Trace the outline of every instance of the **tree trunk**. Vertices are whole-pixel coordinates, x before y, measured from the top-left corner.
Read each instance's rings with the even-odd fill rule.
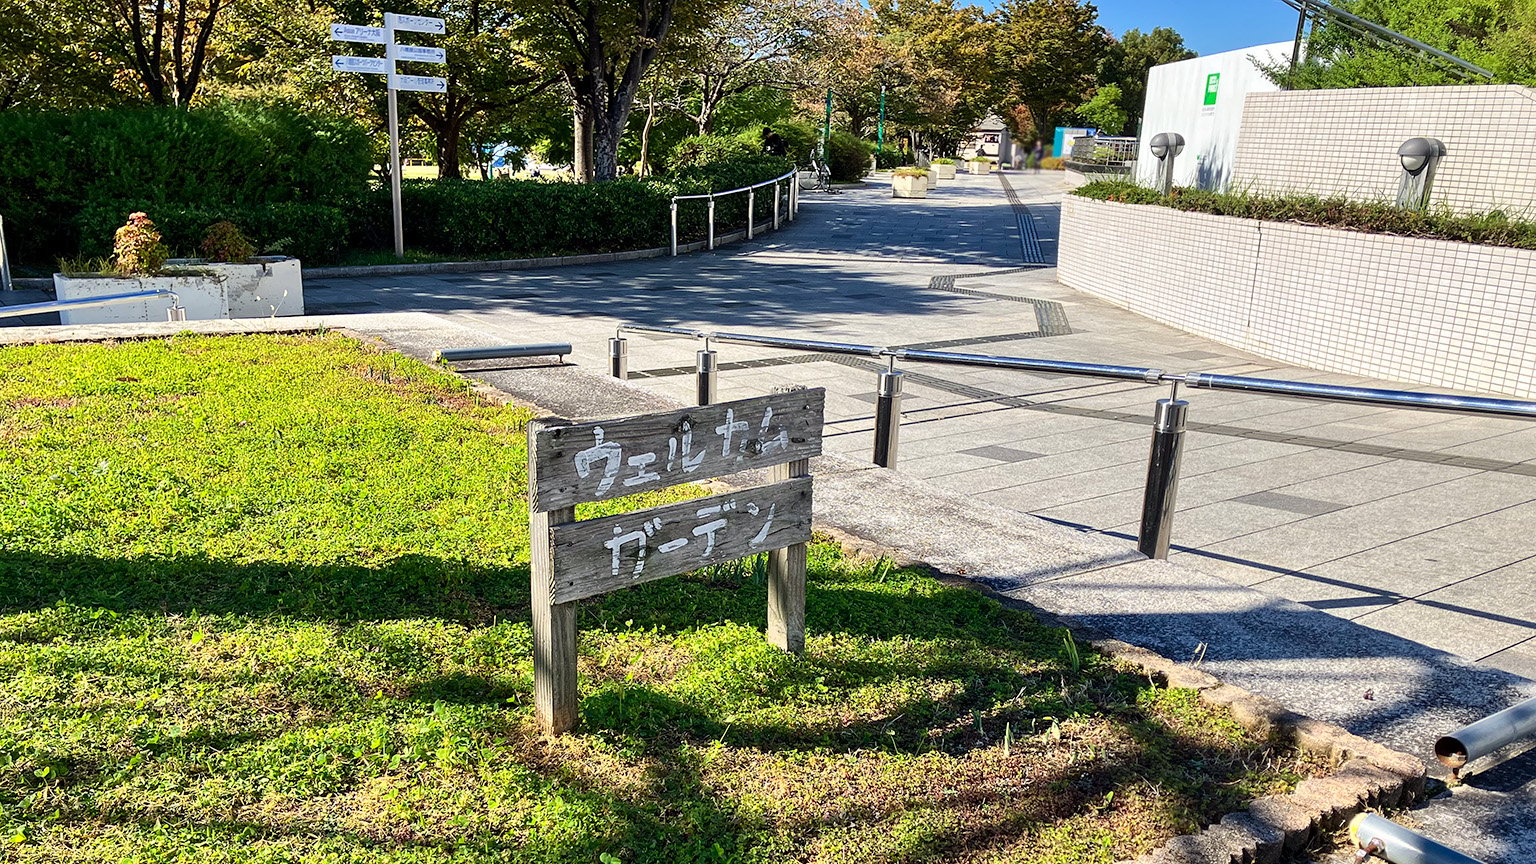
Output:
[[[628,110],[617,112],[618,117],[610,116],[602,118],[593,125],[593,136],[592,178],[598,182],[606,182],[616,179],[618,175],[618,146],[627,120]]]
[[[438,179],[443,180],[455,180],[462,179],[459,155],[462,123],[456,118],[450,117],[437,133]]]
[[[573,175],[578,182],[591,182],[594,177],[594,127],[592,113],[589,106],[583,104],[583,94],[578,94],[576,104],[573,110]]]
[[[641,150],[638,171],[640,177],[650,176],[649,157],[649,151],[650,135],[654,122],[656,111],[656,100],[653,92],[650,99],[645,123],[642,130],[641,141]]]

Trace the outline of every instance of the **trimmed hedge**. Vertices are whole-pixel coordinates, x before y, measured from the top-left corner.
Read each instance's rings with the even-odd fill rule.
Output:
[[[353,120],[309,113],[291,105],[233,102],[188,110],[168,107],[145,107],[73,112],[0,111],[0,140],[5,142],[0,165],[0,214],[4,214],[12,257],[21,262],[39,263],[110,244],[111,232],[97,235],[101,211],[122,209],[124,202],[138,202],[157,221],[176,221],[175,209],[244,213],[252,225],[283,218],[253,215],[271,205],[321,205],[340,209],[365,191],[373,162],[367,133]],[[287,217],[330,222],[317,211],[288,210]]]
[[[1464,216],[1444,209],[1422,212],[1403,209],[1385,201],[1361,202],[1342,197],[1292,196],[1272,196],[1238,193],[1221,193],[1189,188],[1176,188],[1166,198],[1157,191],[1123,179],[1092,182],[1074,190],[1072,194],[1096,200],[1169,207],[1178,210],[1266,221],[1295,222],[1369,233],[1389,234],[1536,250],[1536,222],[1512,220],[1501,211]]]
[[[869,167],[870,158],[875,148],[873,144],[846,132],[838,130],[833,131],[829,139],[827,161],[833,180],[845,182],[858,180],[864,176]]]
[[[198,248],[210,225],[222,221],[232,222],[255,246],[259,254],[283,254],[299,258],[306,262],[321,263],[334,260],[348,244],[349,226],[345,210],[333,206],[284,202],[250,207],[223,206],[187,207],[142,201],[90,205],[74,220],[80,241],[80,254],[87,257],[105,257],[111,253],[113,232],[125,222],[129,212],[144,211],[154,221],[169,249],[177,257],[198,257]]]
[[[608,183],[584,184],[530,180],[409,181],[403,184],[402,195],[407,245],[413,249],[456,255],[534,257],[619,251],[666,246],[670,238],[670,204],[672,195],[728,190],[769,180],[790,171],[788,160],[762,156],[691,166],[664,180],[623,178]],[[363,248],[388,248],[391,242],[391,216],[388,189],[376,189],[368,195],[356,222],[351,245]],[[679,211],[679,234],[685,240],[704,236],[707,230],[707,202],[684,202]],[[717,201],[716,228],[721,232],[746,224],[745,194]],[[772,193],[758,195],[757,216],[771,218]]]

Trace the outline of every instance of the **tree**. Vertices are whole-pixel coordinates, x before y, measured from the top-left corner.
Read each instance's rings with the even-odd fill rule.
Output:
[[[225,0],[105,0],[101,7],[106,12],[102,30],[103,42],[115,50],[135,74],[153,104],[189,106],[195,96],[209,60],[209,45],[220,15],[227,7]]]
[[[1338,0],[1339,7],[1494,72],[1494,82],[1536,84],[1536,0],[1462,0],[1453,4],[1430,0]],[[1285,89],[1302,89],[1483,83],[1486,79],[1469,75],[1407,47],[1391,46],[1330,21],[1316,23],[1307,40],[1306,59],[1293,70],[1288,62],[1265,67],[1266,73]]]
[[[1013,100],[1025,108],[1036,136],[1046,135],[1059,117],[1078,106],[1090,90],[1101,60],[1109,48],[1110,36],[1097,22],[1097,11],[1094,6],[1074,0],[1009,0],[999,9],[1002,19],[998,50],[1000,76],[1013,95]]]
[[[128,96],[117,85],[112,64],[102,62],[92,41],[91,31],[82,25],[81,15],[86,10],[50,0],[12,0],[0,4],[0,110],[19,107],[68,109],[103,106],[122,101]]]
[[[1124,129],[1129,115],[1122,106],[1123,95],[1118,85],[1106,84],[1099,87],[1091,98],[1077,109],[1077,114],[1085,125],[1092,127],[1109,136],[1119,135]]]
[[[964,136],[997,106],[1002,94],[997,84],[996,61],[991,48],[996,42],[996,24],[978,7],[956,7],[953,0],[879,0],[874,7],[881,40],[886,45],[887,77],[898,78],[894,96],[895,117],[900,124],[920,133],[936,151],[954,156]]]
[[[699,134],[711,134],[719,107],[729,98],[756,88],[793,90],[808,83],[805,67],[797,61],[821,36],[822,29],[836,8],[827,0],[753,0],[731,14],[718,16],[709,27],[677,42],[672,67],[693,86],[675,106],[694,120]]]
[[[1126,115],[1126,126],[1133,131],[1138,130],[1144,109],[1148,74],[1152,67],[1196,57],[1195,53],[1186,47],[1180,34],[1170,28],[1159,27],[1146,34],[1136,29],[1128,30],[1119,40],[1110,44],[1101,63],[1098,78],[1102,85],[1115,85],[1121,93],[1119,105]]]
[[[720,0],[522,0],[521,34],[549,65],[558,68],[571,97],[575,148],[575,166],[578,177],[606,181],[618,177],[618,147],[642,80],[675,30],[686,34],[704,28]]]

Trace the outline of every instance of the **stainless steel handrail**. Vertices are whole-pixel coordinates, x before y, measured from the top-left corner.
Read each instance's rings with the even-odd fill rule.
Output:
[[[793,221],[797,215],[799,202],[794,179],[797,171],[792,170],[785,174],[759,183],[720,192],[672,196],[670,204],[670,214],[671,230],[670,249],[672,257],[678,256],[678,205],[680,201],[703,200],[708,201],[708,224],[707,249],[715,249],[715,199],[745,192],[749,194],[747,214],[747,236],[749,240],[755,238],[755,190],[771,185],[775,187],[773,222],[775,230],[780,227],[780,196],[777,185],[785,182],[788,192],[787,220]]]
[[[1272,396],[1478,415],[1536,419],[1536,402],[1487,397],[1438,394],[1204,373],[1171,373],[1152,368],[878,346],[629,323],[619,325],[616,337],[609,340],[610,368],[615,378],[628,378],[627,332],[705,340],[697,359],[699,405],[715,402],[719,363],[711,342],[743,344],[770,348],[887,359],[889,366],[880,370],[876,395],[873,463],[890,468],[897,460],[904,373],[896,369],[897,360],[1075,376],[1158,385],[1171,385],[1170,397],[1157,400],[1138,540],[1138,549],[1150,558],[1166,558],[1169,553],[1183,443],[1186,433],[1189,402],[1179,399],[1179,387],[1268,395]]]
[[[16,317],[104,305],[165,297],[171,300],[171,320],[185,320],[183,310],[175,292],[165,289],[154,290],[67,300],[58,300],[12,306],[0,307],[0,318]],[[178,311],[183,312],[183,317],[174,317]]]
[[[914,362],[994,368],[1140,382],[1150,384],[1178,384],[1197,389],[1257,393],[1285,397],[1480,415],[1536,418],[1536,402],[1486,397],[1428,393],[1235,376],[1210,373],[1172,373],[1153,368],[886,347],[701,330],[676,327],[624,323],[619,326],[619,332],[639,332],[705,339],[720,342],[838,354],[891,358]]]

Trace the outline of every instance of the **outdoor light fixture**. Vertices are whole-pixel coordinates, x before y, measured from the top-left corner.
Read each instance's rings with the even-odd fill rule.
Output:
[[[1415,137],[1405,142],[1398,148],[1398,155],[1403,171],[1400,181],[1397,204],[1402,208],[1422,211],[1428,207],[1433,176],[1439,159],[1446,154],[1445,144],[1435,138]]]
[[[1150,141],[1150,149],[1154,157],[1159,159],[1156,178],[1157,186],[1165,196],[1170,194],[1173,187],[1173,168],[1176,157],[1185,149],[1185,139],[1178,133],[1165,133],[1157,133]]]

